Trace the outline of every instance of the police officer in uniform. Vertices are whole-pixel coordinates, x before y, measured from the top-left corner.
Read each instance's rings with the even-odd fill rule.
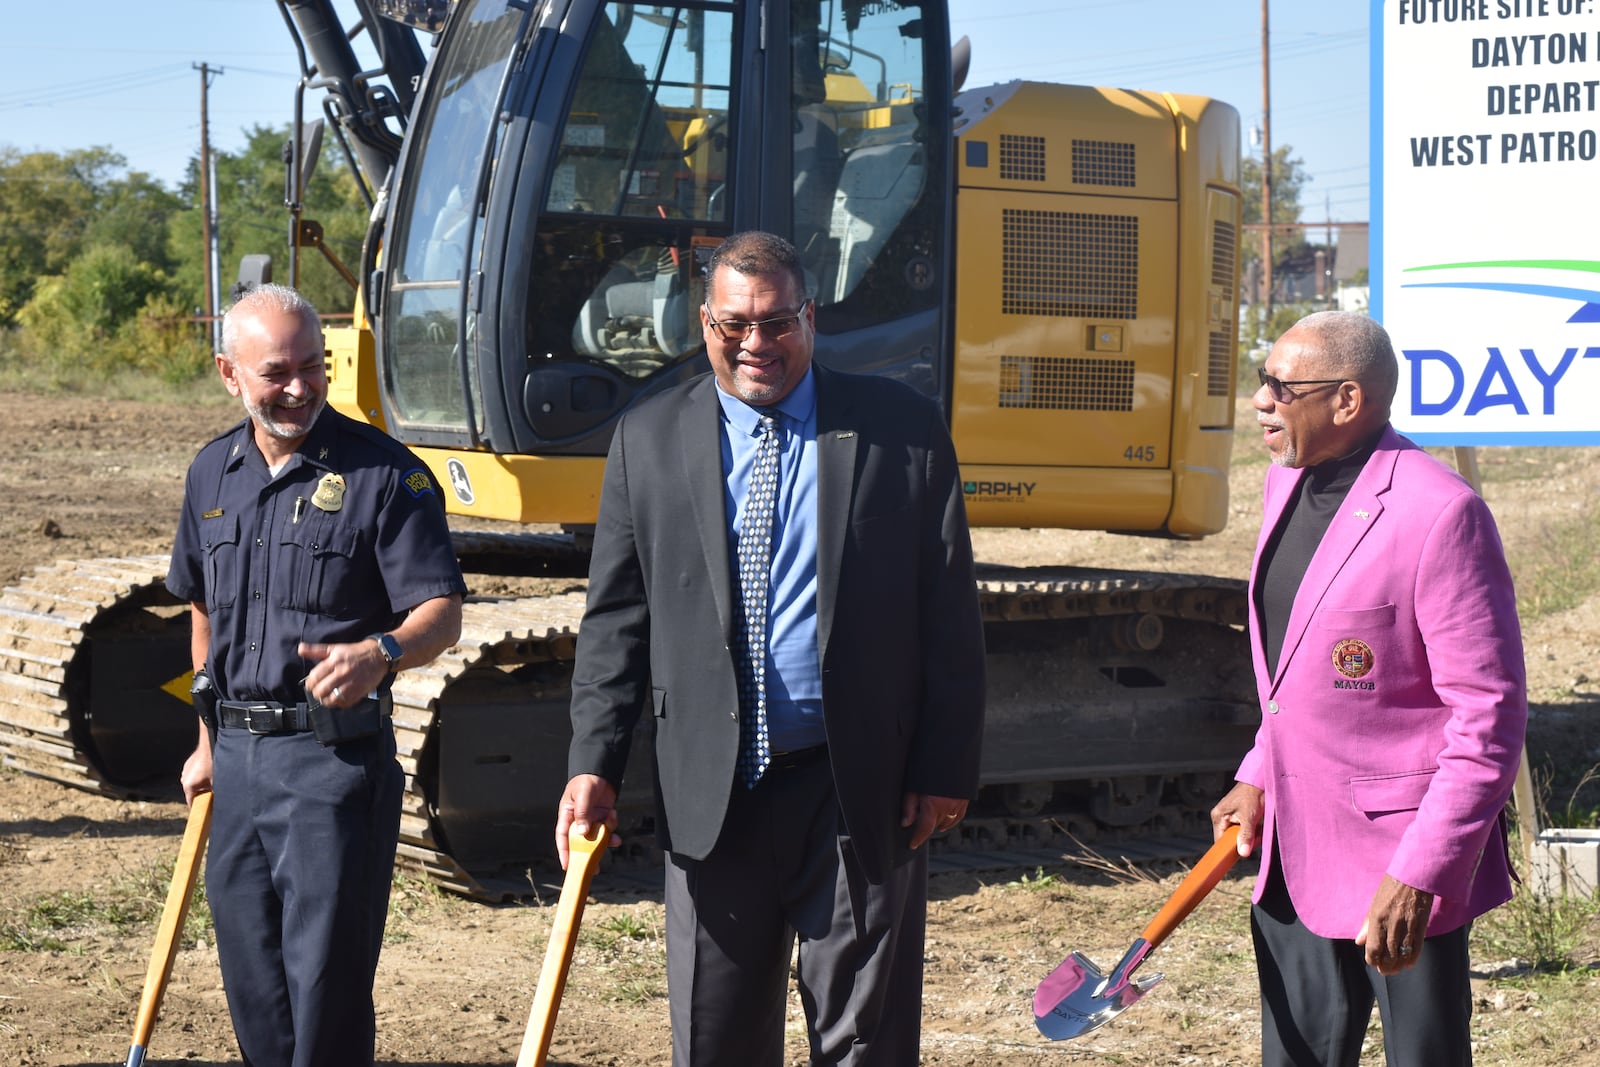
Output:
[[[225,316],[218,369],[228,392],[242,400],[249,418],[204,446],[189,469],[167,588],[192,604],[192,653],[204,726],[181,775],[186,798],[214,789],[207,880],[225,989],[243,1061],[254,1067],[357,1067],[374,1062],[375,1024],[372,995],[396,850],[403,776],[396,760],[388,694],[395,670],[425,664],[459,638],[464,585],[433,479],[413,454],[380,432],[329,409],[320,322],[313,308],[292,289],[264,284],[241,298]]]

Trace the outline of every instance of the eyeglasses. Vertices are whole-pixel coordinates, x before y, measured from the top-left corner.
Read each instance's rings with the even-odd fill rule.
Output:
[[[1318,379],[1285,381],[1268,374],[1262,368],[1258,368],[1258,377],[1261,385],[1268,387],[1274,400],[1278,402],[1283,402],[1297,398],[1306,394],[1294,392],[1288,387],[1321,386],[1342,384],[1352,379]]]
[[[757,321],[725,320],[719,321],[712,318],[709,305],[704,305],[708,322],[723,340],[734,342],[743,342],[753,329],[759,329],[767,338],[775,340],[786,337],[796,329],[803,314],[811,301],[804,300],[799,309],[792,313]]]

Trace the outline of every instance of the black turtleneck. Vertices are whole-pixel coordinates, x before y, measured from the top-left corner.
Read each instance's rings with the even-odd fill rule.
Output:
[[[1376,438],[1352,454],[1309,467],[1300,483],[1299,492],[1291,499],[1271,537],[1263,547],[1255,594],[1255,608],[1259,614],[1269,675],[1275,675],[1292,608],[1305,572],[1340,506],[1375,449]]]

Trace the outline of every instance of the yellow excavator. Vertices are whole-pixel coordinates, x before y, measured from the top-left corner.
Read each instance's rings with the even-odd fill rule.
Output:
[[[1240,205],[1238,114],[1200,96],[1023,82],[964,88],[965,42],[953,46],[942,0],[713,0],[658,5],[601,0],[355,0],[360,23],[342,26],[331,0],[278,0],[302,60],[289,186],[292,246],[320,244],[295,190],[318,137],[302,145],[304,94],[322,92],[324,119],[374,203],[361,262],[345,272],[359,285],[355,325],[327,330],[331,402],[410,445],[439,478],[468,575],[583,575],[609,437],[620,415],[642,399],[708,370],[698,322],[706,257],[728,233],[756,227],[786,235],[801,251],[816,309],[816,359],[833,368],[896,377],[938,401],[948,415],[974,526],[1090,529],[1175,538],[1203,538],[1225,524],[1234,409]],[[1048,845],[1061,836],[1195,830],[1253,736],[1257,718],[1244,637],[1245,591],[1237,578],[1098,570],[1018,568],[987,560],[978,575],[991,662],[982,793],[954,847],[987,850]],[[449,887],[490,900],[529,891],[529,869],[544,861],[566,764],[568,678],[583,598],[570,592],[479,597],[469,603],[460,645],[396,682],[396,726],[409,783],[400,859]],[[0,602],[0,744],[8,764],[84,788],[129,795],[171,782],[195,732],[176,679],[187,669],[186,614],[161,588],[165,557],[71,563],[34,575]],[[648,851],[649,792],[638,769],[625,796],[632,847]],[[351,41],[366,32],[381,69],[362,70]],[[648,758],[648,725],[633,758]]]

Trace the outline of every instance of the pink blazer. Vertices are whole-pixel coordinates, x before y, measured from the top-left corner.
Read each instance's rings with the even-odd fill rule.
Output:
[[[1511,897],[1503,811],[1519,765],[1527,714],[1523,655],[1512,582],[1490,511],[1464,480],[1388,427],[1321,542],[1297,591],[1275,677],[1268,677],[1257,612],[1251,611],[1250,630],[1263,724],[1236,777],[1265,791],[1266,817],[1257,900],[1271,865],[1279,863],[1299,915],[1310,931],[1331,939],[1356,936],[1384,873],[1436,896],[1428,934],[1447,933]],[[1272,467],[1266,476],[1262,532],[1250,577],[1253,596],[1263,545],[1299,487],[1304,471]]]

